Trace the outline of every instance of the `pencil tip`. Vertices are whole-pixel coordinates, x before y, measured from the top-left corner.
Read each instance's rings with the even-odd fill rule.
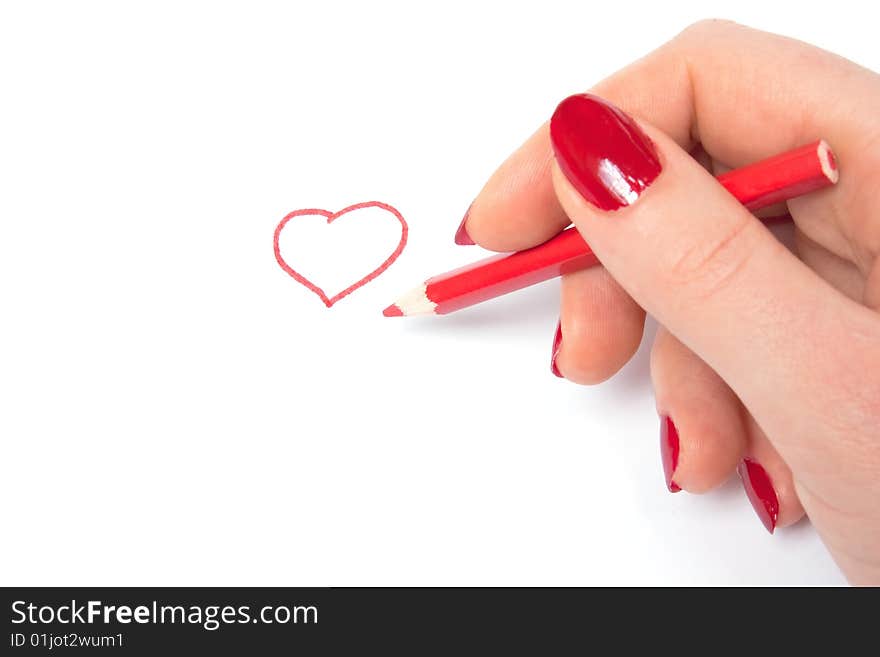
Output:
[[[430,315],[436,314],[435,312],[437,305],[427,297],[427,284],[423,284],[418,287],[411,290],[396,300],[396,302],[389,306],[383,311],[383,315],[387,317]]]

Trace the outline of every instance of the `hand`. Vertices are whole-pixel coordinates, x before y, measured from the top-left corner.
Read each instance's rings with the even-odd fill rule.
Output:
[[[737,468],[760,519],[770,531],[797,522],[806,512],[844,573],[853,583],[880,583],[880,266],[880,118],[880,76],[844,59],[799,42],[718,20],[695,24],[666,45],[596,86],[591,93],[615,104],[630,116],[595,98],[580,96],[562,102],[552,118],[500,167],[474,201],[462,231],[481,246],[498,251],[519,250],[542,243],[573,222],[605,266],[567,275],[562,279],[561,338],[554,352],[554,368],[567,379],[584,384],[598,383],[615,373],[635,352],[641,340],[646,310],[661,323],[652,351],[651,368],[661,426],[661,452],[669,489],[704,492],[720,485]],[[842,176],[838,186],[788,202],[795,239],[792,253],[717,183],[709,171],[737,167],[818,139],[825,138],[835,151]]]

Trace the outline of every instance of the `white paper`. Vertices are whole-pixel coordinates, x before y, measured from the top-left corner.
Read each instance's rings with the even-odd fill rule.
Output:
[[[878,65],[872,22],[830,21],[821,6],[791,12],[760,2],[702,2],[615,6],[592,3],[179,3],[17,3],[0,9],[0,308],[0,442],[0,527],[0,580],[6,584],[283,585],[841,584],[842,577],[807,521],[767,536],[735,480],[709,495],[668,494],[663,482],[645,342],[633,362],[606,384],[585,389],[555,378],[549,372],[550,349],[558,314],[558,282],[550,282],[445,318],[385,319],[381,309],[425,278],[487,255],[480,248],[454,246],[452,236],[467,206],[496,166],[549,116],[556,103],[654,48],[698,18],[718,14],[817,42],[869,65]],[[289,211],[304,208],[338,209],[367,200],[392,204],[409,222],[409,245],[386,273],[330,308],[280,269],[272,252],[273,230]],[[282,239],[285,252],[331,295],[386,257],[399,237],[398,225],[352,220],[301,222]]]

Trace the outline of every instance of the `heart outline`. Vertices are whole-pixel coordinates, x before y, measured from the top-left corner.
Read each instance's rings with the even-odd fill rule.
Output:
[[[328,309],[340,300],[368,283],[380,275],[394,263],[401,254],[406,245],[408,237],[408,226],[402,214],[394,207],[380,201],[370,201],[351,205],[337,212],[332,212],[322,209],[301,209],[290,212],[281,220],[274,231],[273,242],[273,248],[276,260],[281,268],[296,281],[318,296]],[[365,276],[332,297],[328,297],[324,290],[295,270],[286,262],[281,254],[279,240],[281,232],[287,223],[292,219],[299,216],[322,216],[326,218],[328,224],[342,216],[353,211],[371,207],[376,207],[391,213],[401,224],[401,237],[395,249],[380,265]]]

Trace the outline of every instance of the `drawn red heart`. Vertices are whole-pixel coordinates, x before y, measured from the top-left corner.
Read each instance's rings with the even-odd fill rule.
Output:
[[[320,298],[327,308],[331,307],[338,301],[374,279],[386,270],[401,254],[406,244],[408,235],[408,226],[400,212],[390,205],[376,201],[371,201],[352,205],[334,213],[321,209],[303,209],[294,211],[285,216],[275,229],[273,243],[274,253],[277,261],[281,268],[295,280],[313,292]],[[400,223],[402,228],[400,240],[392,253],[381,265],[353,284],[335,295],[330,297],[319,287],[294,269],[285,261],[280,251],[279,240],[280,234],[286,224],[295,217],[310,215],[318,215],[326,217],[328,225],[345,214],[358,210],[373,207],[379,208],[392,214]]]

